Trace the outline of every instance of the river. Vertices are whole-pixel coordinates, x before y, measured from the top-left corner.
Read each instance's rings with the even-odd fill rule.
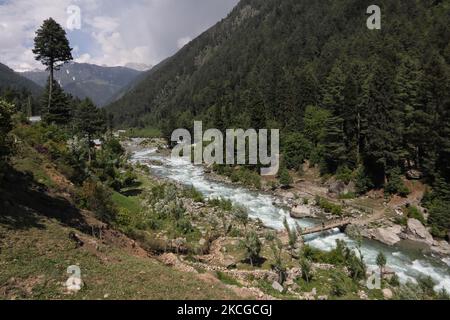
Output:
[[[133,153],[132,161],[147,164],[151,169],[153,174],[159,177],[169,179],[195,188],[208,198],[223,198],[231,200],[235,204],[246,208],[251,218],[258,218],[268,227],[276,229],[282,229],[285,216],[292,225],[295,221],[302,227],[308,227],[314,225],[314,221],[309,219],[291,219],[288,211],[274,204],[276,200],[272,195],[261,192],[251,191],[246,188],[212,180],[207,177],[202,166],[196,166],[187,161],[179,159],[175,160],[158,154],[155,149],[145,149]],[[362,244],[362,251],[365,262],[370,270],[376,270],[376,257],[381,250],[387,257],[387,266],[395,271],[402,282],[409,280],[415,281],[419,276],[429,276],[437,283],[435,290],[444,288],[450,293],[450,259],[440,259],[429,254],[425,254],[417,249],[400,246],[391,247],[377,242],[365,239]],[[319,234],[308,236],[304,239],[308,244],[315,248],[327,251],[331,250],[335,247],[337,239],[343,240],[351,247],[355,247],[355,242],[346,235],[338,230],[334,230]],[[148,160],[157,161],[162,165],[150,164]]]

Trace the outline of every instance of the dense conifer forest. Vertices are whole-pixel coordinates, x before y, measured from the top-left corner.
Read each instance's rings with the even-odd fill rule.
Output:
[[[284,163],[290,169],[297,169],[304,160],[320,165],[323,174],[344,174],[353,172],[359,193],[383,186],[388,193],[407,194],[398,176],[410,171],[417,173],[435,188],[423,199],[431,209],[436,235],[450,228],[450,161],[450,67],[449,22],[450,6],[449,1],[380,1],[382,16],[382,30],[368,30],[366,10],[370,3],[358,0],[320,1],[279,1],[243,0],[229,16],[186,46],[174,56],[152,70],[144,80],[120,100],[107,108],[114,114],[116,125],[134,127],[159,126],[168,137],[174,128],[191,128],[194,120],[202,120],[213,128],[281,128]]]

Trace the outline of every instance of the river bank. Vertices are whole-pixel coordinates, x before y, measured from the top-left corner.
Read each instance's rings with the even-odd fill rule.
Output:
[[[228,199],[235,203],[246,207],[251,218],[258,219],[266,226],[280,231],[284,229],[282,220],[286,217],[293,226],[296,222],[303,227],[309,227],[315,224],[315,220],[307,219],[293,219],[284,204],[289,201],[275,196],[269,193],[249,190],[241,186],[237,186],[223,182],[215,181],[205,174],[205,169],[200,166],[194,166],[187,162],[175,161],[169,158],[163,153],[156,153],[156,148],[145,147],[133,147],[129,149],[133,154],[132,161],[147,163],[151,170],[153,175],[172,180],[187,185],[192,185],[206,197],[222,197]],[[391,247],[368,239],[363,242],[362,251],[367,265],[372,270],[377,269],[375,261],[378,252],[382,252],[388,257],[388,266],[396,272],[403,281],[413,280],[421,275],[431,276],[437,284],[436,289],[445,288],[450,291],[450,269],[447,263],[432,252],[425,252],[420,248],[404,244],[400,242]],[[343,240],[350,246],[355,247],[356,243],[352,238],[336,230],[304,237],[307,244],[327,252],[336,246],[336,240]],[[134,145],[139,142],[135,140]]]

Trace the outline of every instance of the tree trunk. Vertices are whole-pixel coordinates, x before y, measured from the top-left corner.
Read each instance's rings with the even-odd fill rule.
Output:
[[[88,148],[88,165],[90,168],[91,160],[91,136],[92,135],[88,134],[88,140],[87,144]]]
[[[50,72],[49,89],[49,94],[48,101],[47,112],[50,113],[51,104],[52,96],[53,86],[53,82],[54,74],[53,76],[54,70],[53,61],[51,61],[50,64]]]
[[[359,111],[358,110],[357,117],[357,164],[359,167],[360,163],[360,155],[361,145],[360,147],[361,141],[361,116]]]

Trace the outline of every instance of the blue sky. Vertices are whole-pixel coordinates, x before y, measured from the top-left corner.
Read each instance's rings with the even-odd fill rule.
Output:
[[[0,0],[0,62],[5,64],[18,71],[24,71],[42,67],[35,59],[31,51],[35,31],[45,18],[52,17],[65,27],[72,47],[75,61],[111,66],[124,65],[128,63],[139,63],[154,65],[174,53],[185,44],[226,16],[239,0],[56,0]],[[81,14],[81,29],[69,30],[66,25],[71,16],[67,11],[70,6],[78,6]]]

